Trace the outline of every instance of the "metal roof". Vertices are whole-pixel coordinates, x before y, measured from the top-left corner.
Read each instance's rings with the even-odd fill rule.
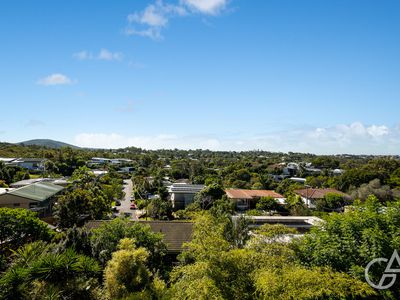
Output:
[[[319,188],[307,188],[303,189],[295,190],[294,193],[308,199],[321,199],[325,197],[328,193],[338,194],[345,197],[349,197],[350,196],[342,192],[332,188],[323,188],[325,189]]]
[[[197,193],[201,191],[205,186],[203,185],[198,185],[179,183],[175,183],[169,187],[169,192],[172,193]]]
[[[261,197],[263,197],[284,198],[284,196],[271,190],[254,190],[234,189],[226,189],[225,191],[228,197],[228,198],[235,199],[251,199]]]
[[[50,198],[64,189],[63,187],[51,183],[43,182],[39,182],[26,186],[13,190],[7,193],[9,194],[29,199],[36,201],[44,201]]]

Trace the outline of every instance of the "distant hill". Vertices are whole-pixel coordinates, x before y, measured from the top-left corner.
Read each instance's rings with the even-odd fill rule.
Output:
[[[76,148],[80,148],[79,147],[69,144],[62,142],[49,139],[32,139],[34,140],[30,140],[18,143],[20,145],[25,145],[32,146],[30,145],[42,146],[50,148],[54,148],[56,149],[64,147]]]

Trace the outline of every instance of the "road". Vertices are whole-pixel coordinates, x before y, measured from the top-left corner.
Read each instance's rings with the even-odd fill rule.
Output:
[[[126,179],[128,180],[124,180],[123,186],[123,190],[125,194],[125,198],[121,200],[121,206],[117,207],[119,211],[119,215],[123,215],[125,213],[130,213],[132,217],[130,217],[134,220],[138,220],[138,216],[139,212],[138,210],[132,210],[130,209],[131,201],[130,201],[133,191],[133,185],[131,179]]]

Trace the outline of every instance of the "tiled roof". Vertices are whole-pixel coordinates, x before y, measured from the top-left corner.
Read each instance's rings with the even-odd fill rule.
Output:
[[[183,243],[190,242],[193,230],[193,223],[189,222],[169,221],[139,221],[141,224],[148,225],[154,233],[163,233],[163,241],[166,245],[169,252],[181,252],[183,249]],[[92,229],[98,228],[103,222],[109,222],[105,220],[97,220],[95,221],[90,221],[86,223],[85,227]],[[131,222],[137,222],[136,220]]]
[[[263,197],[284,198],[285,197],[276,192],[271,190],[254,190],[234,189],[226,189],[225,191],[228,197],[228,198],[235,199],[251,199],[261,197]]]
[[[65,188],[62,187],[51,183],[43,182],[37,182],[11,191],[7,194],[18,196],[36,201],[45,201],[59,192]]]
[[[337,194],[341,195],[345,197],[349,197],[348,195],[342,192],[332,188],[319,189],[315,188],[308,188],[306,189],[302,189],[296,190],[293,192],[305,198],[312,199],[320,199],[324,198],[326,194],[331,193]]]
[[[158,233],[162,233],[164,242],[167,246],[168,251],[173,252],[178,252],[182,251],[182,247],[183,243],[190,242],[193,229],[193,223],[189,222],[162,221],[139,221],[142,223],[149,225],[153,232]]]

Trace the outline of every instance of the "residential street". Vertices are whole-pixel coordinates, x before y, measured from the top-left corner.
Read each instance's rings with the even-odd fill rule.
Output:
[[[138,210],[132,210],[130,209],[131,201],[130,201],[132,194],[133,188],[132,181],[129,179],[125,180],[124,179],[124,184],[123,186],[125,195],[124,199],[121,200],[121,206],[118,206],[119,214],[122,215],[125,213],[127,213],[131,214],[133,220],[138,220],[138,217],[140,213]]]

